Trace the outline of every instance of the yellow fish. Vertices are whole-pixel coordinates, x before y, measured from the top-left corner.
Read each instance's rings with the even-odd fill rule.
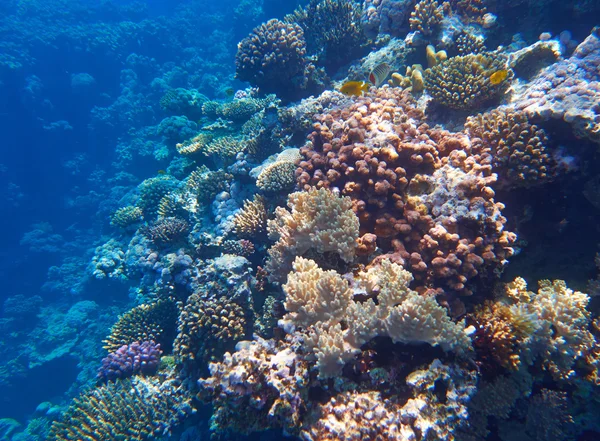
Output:
[[[509,73],[508,70],[502,69],[504,70],[499,70],[490,75],[489,79],[491,84],[493,85],[497,85],[501,83],[507,79]]]
[[[361,96],[368,92],[369,88],[369,84],[363,81],[347,81],[340,87],[339,91],[344,94],[348,96]]]
[[[165,175],[166,173],[166,171],[161,169],[162,170],[158,170],[157,174],[160,175]]]

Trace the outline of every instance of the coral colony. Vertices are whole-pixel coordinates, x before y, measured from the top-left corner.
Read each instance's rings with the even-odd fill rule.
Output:
[[[47,437],[57,441],[95,440],[206,439],[242,439],[264,431],[265,439],[395,441],[555,441],[600,440],[600,321],[596,299],[598,282],[566,284],[541,264],[511,266],[511,260],[527,261],[531,249],[523,226],[536,197],[585,182],[585,197],[600,207],[595,151],[600,145],[600,29],[588,27],[578,43],[567,32],[555,37],[546,33],[530,44],[501,30],[514,16],[535,15],[543,1],[421,0],[312,0],[294,12],[244,31],[235,56],[235,88],[213,99],[184,86],[164,89],[155,104],[164,118],[155,132],[171,147],[165,170],[136,183],[105,220],[108,235],[95,249],[87,270],[94,282],[106,287],[127,286],[136,303],[119,317],[113,316],[95,381],[56,416]],[[594,2],[579,2],[580,14],[598,10]]]

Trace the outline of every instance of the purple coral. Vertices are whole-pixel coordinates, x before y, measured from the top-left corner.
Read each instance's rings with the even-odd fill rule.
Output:
[[[162,352],[159,345],[153,341],[145,341],[141,343],[137,342],[122,346],[114,352],[110,354],[102,360],[102,364],[97,376],[102,381],[109,381],[132,376],[138,374],[149,375],[156,373]]]

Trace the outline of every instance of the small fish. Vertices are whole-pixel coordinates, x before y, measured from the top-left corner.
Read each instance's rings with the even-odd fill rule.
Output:
[[[234,96],[235,92],[235,90],[231,87],[227,87],[224,91],[227,97],[231,97]]]
[[[369,75],[369,80],[375,87],[379,87],[384,81],[387,77],[391,71],[391,67],[386,63],[381,63],[373,69]]]
[[[158,170],[157,174],[160,175],[165,175],[166,173],[166,171],[162,169]]]
[[[503,70],[499,70],[495,72],[490,75],[489,79],[492,85],[497,85],[501,83],[507,79],[509,73],[508,70],[504,69]]]
[[[369,88],[369,84],[363,81],[347,81],[340,87],[339,91],[344,94],[348,96],[362,96],[367,92]]]

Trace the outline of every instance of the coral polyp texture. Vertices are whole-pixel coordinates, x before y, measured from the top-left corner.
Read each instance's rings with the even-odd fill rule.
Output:
[[[471,54],[453,57],[426,70],[424,77],[426,90],[431,96],[435,102],[451,109],[476,110],[500,98],[501,94],[505,92],[513,75],[512,71],[508,68],[505,56],[489,52],[487,53]],[[490,78],[498,72],[506,72],[506,77],[501,81],[497,83]]]
[[[265,93],[275,93],[282,98],[291,98],[300,94],[309,87],[309,83],[314,67],[308,59],[304,32],[299,25],[292,23],[286,23],[276,19],[272,19],[254,29],[251,34],[239,43],[236,58],[236,77],[262,89]]]
[[[164,218],[161,218],[150,226],[145,227],[141,230],[143,234],[156,244],[161,246],[165,246],[184,241],[189,231],[189,225],[185,220],[174,217],[168,217]],[[165,207],[161,204],[162,211],[165,212]]]
[[[236,234],[241,237],[258,238],[266,233],[267,221],[268,214],[265,205],[265,201],[263,197],[256,194],[252,201],[246,200],[241,210],[235,216],[233,220]]]
[[[143,304],[132,309],[119,317],[117,323],[113,326],[109,335],[104,342],[107,350],[112,353],[118,350],[124,345],[129,345],[135,342],[153,341],[159,344],[165,352],[170,350],[175,335],[178,310],[175,302],[169,299],[164,299],[148,304]]]
[[[48,439],[59,441],[101,440],[114,441],[126,439],[139,441],[148,440],[167,434],[191,412],[190,399],[180,392],[172,382],[168,381],[161,383],[158,379],[135,377],[135,378],[110,382],[87,393],[74,400],[61,421],[53,423]]]
[[[135,342],[129,345],[125,345],[110,354],[102,360],[102,365],[98,373],[99,380],[114,380],[129,377],[137,374],[150,375],[156,373],[162,352],[159,345],[151,341],[142,342]]]
[[[481,143],[481,153],[490,156],[493,170],[498,176],[497,187],[513,188],[540,185],[552,179],[557,171],[557,165],[548,147],[548,139],[544,130],[529,122],[528,117],[522,112],[502,109],[495,110],[468,118],[464,127],[474,143]]]
[[[350,198],[337,195],[329,190],[324,188],[320,189],[312,188],[305,192],[298,192],[290,194],[288,198],[289,211],[281,207],[277,207],[275,214],[275,219],[268,221],[268,229],[269,237],[277,242],[268,250],[269,257],[266,266],[269,279],[273,281],[282,281],[292,267],[292,262],[296,256],[301,256],[310,251],[319,254],[330,253],[347,263],[351,262],[355,257],[357,242],[359,235],[359,221],[352,209],[352,203]]]
[[[436,0],[421,0],[416,4],[409,21],[411,30],[418,31],[424,36],[430,36],[436,31],[437,31],[440,24],[444,17],[444,6]]]
[[[310,143],[301,149],[302,157],[297,174],[299,185],[303,187],[339,188],[341,194],[351,198],[351,205],[360,222],[360,230],[377,236],[377,244],[381,250],[390,254],[412,272],[417,283],[424,286],[448,289],[464,294],[472,292],[466,284],[470,279],[502,267],[513,252],[511,245],[515,238],[514,234],[504,231],[505,219],[502,215],[503,204],[495,201],[492,186],[497,181],[490,164],[472,151],[472,143],[464,133],[453,133],[426,125],[422,112],[417,109],[407,91],[384,87],[377,90],[374,95],[358,98],[354,104],[317,116]]]

